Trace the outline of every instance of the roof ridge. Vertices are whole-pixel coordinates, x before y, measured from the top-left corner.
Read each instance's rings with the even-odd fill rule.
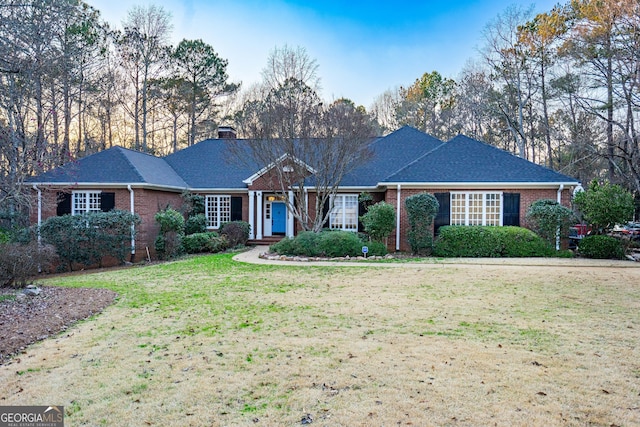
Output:
[[[153,156],[149,154],[140,152],[133,150],[128,149],[120,146],[116,146],[113,148],[117,148],[118,153],[120,154],[133,169],[136,174],[141,180],[141,181],[147,183],[146,179],[139,170],[137,166],[131,161],[128,156],[123,150],[125,150],[129,152],[134,153],[144,154],[152,157],[157,158],[156,156]]]
[[[401,172],[406,169],[415,164],[419,161],[423,159],[437,150],[441,147],[447,143],[441,140],[439,145],[417,157],[417,158],[410,162],[406,164],[399,169],[383,178],[384,181],[388,180],[395,175],[399,174]]]

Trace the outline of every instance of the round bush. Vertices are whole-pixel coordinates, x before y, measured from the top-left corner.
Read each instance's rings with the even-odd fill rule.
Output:
[[[223,236],[218,236],[218,234],[214,232],[208,232],[204,233],[196,233],[182,237],[182,245],[185,252],[190,254],[197,253],[214,253],[226,249],[227,245],[227,239]]]
[[[251,227],[249,223],[241,221],[233,221],[231,222],[223,223],[220,228],[219,232],[221,236],[226,236],[230,248],[238,246],[245,245],[248,239],[249,239]]]
[[[602,259],[625,259],[625,252],[623,244],[620,240],[614,237],[603,235],[594,235],[583,238],[578,245],[578,250],[579,254],[587,258]]]

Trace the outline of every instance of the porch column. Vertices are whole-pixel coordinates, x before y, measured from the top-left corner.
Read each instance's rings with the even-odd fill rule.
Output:
[[[256,191],[257,201],[257,211],[256,220],[257,224],[256,231],[256,239],[260,241],[263,237],[263,208],[262,191]]]
[[[287,237],[292,238],[294,237],[294,218],[293,213],[288,210],[287,211],[287,222],[286,233]],[[292,206],[294,202],[294,196],[293,191],[288,191],[288,196],[289,202]]]
[[[396,251],[400,251],[400,245],[401,239],[400,235],[401,229],[401,186],[399,183],[397,186],[397,198],[396,221]]]
[[[252,240],[255,238],[255,205],[254,207],[255,201],[255,191],[249,191],[249,211],[248,215],[249,215],[250,232],[249,239]]]

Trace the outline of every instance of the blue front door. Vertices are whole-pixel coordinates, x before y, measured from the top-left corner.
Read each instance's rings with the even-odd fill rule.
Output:
[[[286,234],[286,207],[285,203],[281,202],[273,202],[272,205],[272,234]]]

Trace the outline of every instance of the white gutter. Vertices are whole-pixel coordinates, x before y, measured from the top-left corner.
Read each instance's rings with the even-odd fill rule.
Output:
[[[449,190],[454,189],[471,189],[475,188],[482,189],[557,189],[561,184],[568,187],[580,185],[579,181],[571,181],[561,182],[556,182],[379,182],[377,187],[392,187],[399,185],[406,189],[445,189]]]
[[[135,226],[132,222],[131,229],[131,262],[133,262],[135,255],[136,251],[135,250]],[[132,187],[130,183],[129,185],[128,183],[127,188],[130,194],[130,211],[132,215],[135,215],[134,198],[134,192]]]
[[[37,239],[39,246],[41,242],[41,240],[40,229],[42,221],[42,196],[41,189],[38,188],[36,184],[33,184],[33,189],[37,191],[37,203],[38,207],[37,218]]]
[[[561,205],[562,203],[562,192],[564,189],[564,184],[560,184],[560,185],[557,191],[557,203]],[[556,233],[556,251],[560,251],[560,229],[558,226]]]
[[[397,183],[397,198],[396,221],[396,251],[400,251],[400,228],[401,220],[400,222],[401,214],[401,185]]]

